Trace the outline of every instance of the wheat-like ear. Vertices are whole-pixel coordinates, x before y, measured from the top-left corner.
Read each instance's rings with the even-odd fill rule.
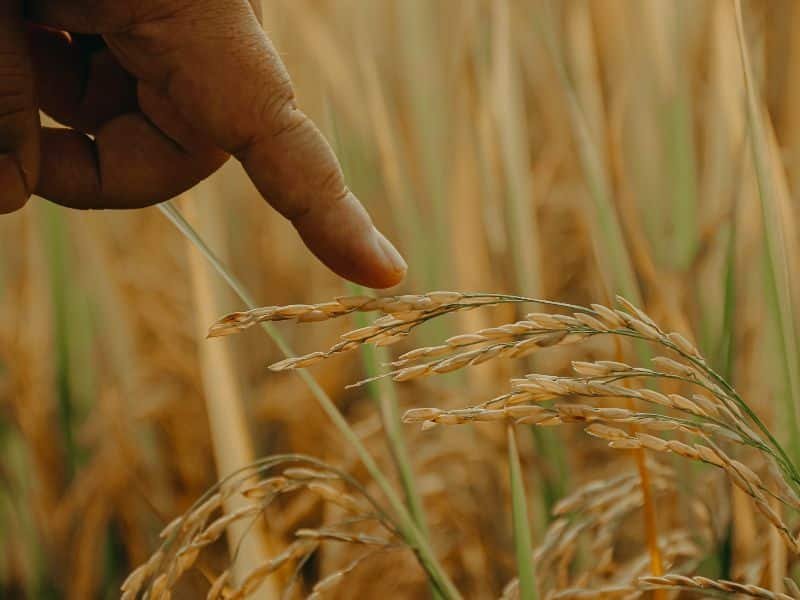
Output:
[[[337,299],[335,303],[273,307],[228,315],[211,327],[216,334],[235,333],[257,322],[291,319],[302,321],[304,315],[329,310],[333,318],[354,311],[377,311],[383,315],[367,326],[342,334],[341,341],[327,350],[287,359],[271,366],[275,370],[289,370],[311,366],[336,354],[354,349],[363,344],[385,345],[406,338],[413,329],[443,315],[490,305],[533,303],[571,311],[571,314],[530,313],[525,320],[450,337],[441,344],[414,349],[401,355],[381,377],[391,377],[397,381],[407,381],[466,368],[494,359],[515,359],[546,349],[605,335],[642,340],[674,356],[660,355],[652,359],[652,367],[634,367],[614,361],[575,362],[576,378],[531,375],[526,380],[512,380],[512,391],[477,407],[471,407],[464,412],[432,413],[431,423],[453,423],[500,418],[499,414],[476,409],[499,409],[507,406],[577,395],[595,398],[629,397],[686,413],[691,419],[642,414],[625,417],[652,426],[658,421],[670,427],[696,432],[694,418],[700,419],[699,430],[716,433],[758,449],[770,455],[783,473],[789,487],[800,491],[800,474],[780,444],[734,388],[712,369],[694,345],[678,332],[666,332],[646,313],[623,298],[616,298],[620,307],[616,309],[597,304],[585,308],[568,304],[512,295],[450,292],[434,292],[430,294],[371,298],[362,296]],[[641,385],[642,380],[676,381],[694,388],[692,396],[658,394]],[[531,409],[531,419],[546,415],[545,424],[557,424],[561,415]],[[420,420],[420,413],[407,413],[406,420]],[[623,380],[636,386],[617,384]]]
[[[500,421],[511,427],[522,424],[544,427],[581,423],[589,435],[607,441],[610,448],[671,454],[716,467],[750,498],[755,509],[782,538],[792,553],[800,553],[800,541],[772,501],[790,511],[800,510],[800,479],[796,466],[766,426],[734,388],[711,368],[698,349],[681,334],[664,330],[648,314],[621,297],[616,308],[595,304],[587,308],[517,296],[437,292],[430,294],[394,296],[386,298],[349,297],[326,303],[257,309],[224,317],[210,329],[213,335],[233,334],[261,321],[294,320],[302,324],[337,317],[356,311],[381,313],[372,323],[347,333],[331,348],[273,364],[274,371],[304,368],[364,344],[389,345],[405,339],[418,326],[447,314],[498,304],[538,303],[559,310],[553,313],[530,313],[522,320],[449,337],[440,344],[410,349],[391,362],[382,376],[403,382],[468,368],[490,360],[513,359],[583,341],[599,335],[644,341],[659,350],[649,365],[631,365],[619,360],[573,361],[573,376],[531,374],[511,380],[509,391],[478,404],[461,408],[418,407],[408,410],[402,419],[407,423],[420,423],[425,430],[435,426]],[[760,597],[783,597],[745,584],[668,575],[639,580],[638,563],[633,562],[628,579],[595,591],[569,587],[561,580],[553,597],[624,597],[643,589],[696,588],[704,586],[715,593],[734,592]],[[562,569],[574,552],[574,541],[591,521],[569,526],[562,519],[554,523],[537,555],[543,565],[545,555],[557,556]],[[519,580],[505,588],[505,598],[521,592],[529,597],[536,590],[521,558]],[[642,501],[633,493],[612,509],[614,515],[637,509]],[[752,468],[725,450],[731,444],[757,457]],[[671,562],[675,557],[661,537],[653,542]],[[680,385],[682,393],[663,393],[655,389],[665,383]],[[578,501],[572,496],[556,507],[559,512]],[[612,539],[607,529],[597,533],[597,541]],[[620,399],[627,399],[626,407],[617,406]],[[517,484],[517,507],[522,488]],[[606,551],[600,564],[610,558]]]
[[[743,584],[727,580],[716,580],[700,576],[690,577],[678,574],[668,574],[661,577],[641,577],[637,583],[637,588],[643,590],[667,589],[692,591],[721,592],[727,595],[743,595],[748,597],[769,600],[792,600],[793,597],[784,593],[779,593],[751,584]]]
[[[167,598],[181,577],[203,561],[204,552],[221,537],[232,523],[251,524],[265,517],[267,509],[280,497],[302,494],[324,504],[337,507],[343,516],[342,521],[314,528],[302,528],[294,532],[294,539],[279,552],[256,566],[234,585],[228,568],[212,579],[208,597],[230,600],[249,597],[271,575],[304,560],[324,544],[333,542],[359,545],[384,551],[408,549],[391,517],[363,486],[343,472],[319,460],[299,455],[280,455],[263,459],[232,475],[212,488],[188,511],[168,524],[161,532],[162,544],[146,563],[134,570],[122,585],[122,597],[128,600],[141,597],[154,598]],[[224,501],[237,496],[241,507],[232,512],[222,513]],[[365,525],[377,526],[383,531],[381,536],[359,528]]]
[[[547,529],[540,544],[534,553],[534,561],[539,578],[555,591],[568,588],[596,586],[606,588],[609,582],[606,575],[614,565],[623,575],[620,581],[628,587],[633,576],[646,573],[649,566],[649,555],[637,555],[624,562],[615,553],[615,541],[630,525],[631,520],[644,509],[644,494],[638,470],[602,480],[593,480],[583,485],[555,505],[553,512],[554,519]],[[692,566],[710,541],[708,528],[696,529],[690,534],[686,530],[675,529],[658,540],[662,557],[670,565]],[[675,476],[672,470],[650,459],[647,466],[651,475],[650,490],[658,500],[665,500],[674,493]],[[569,567],[581,548],[588,550],[594,558],[583,570],[573,573]]]

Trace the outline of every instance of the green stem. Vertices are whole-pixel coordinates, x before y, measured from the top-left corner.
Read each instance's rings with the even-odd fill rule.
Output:
[[[784,234],[779,215],[775,213],[776,193],[769,176],[769,167],[766,162],[768,151],[760,114],[756,101],[756,94],[745,39],[740,0],[735,1],[737,32],[745,85],[747,111],[750,133],[749,137],[762,211],[764,234],[767,250],[767,273],[774,302],[778,333],[785,380],[784,403],[784,419],[788,422],[790,451],[794,461],[800,461],[800,417],[797,404],[800,400],[800,354],[792,302],[791,278],[785,258],[786,251]]]
[[[513,427],[510,423],[507,427],[507,438],[512,504],[512,521],[519,582],[519,600],[534,600],[538,599],[533,561],[533,551],[527,507],[526,495],[523,481],[519,455]]]
[[[382,379],[371,381],[368,385],[368,389],[379,407],[390,452],[399,474],[411,515],[421,532],[429,538],[428,526],[421,499],[417,489],[404,435],[403,434],[396,389],[393,380]],[[371,379],[377,376],[380,364],[388,362],[390,357],[385,347],[362,346],[362,358],[366,374]],[[367,326],[367,320],[363,314],[357,312],[355,319],[359,327]],[[356,293],[363,293],[364,289],[359,286],[354,286]]]
[[[431,540],[424,508],[416,484],[403,432],[396,390],[393,380],[380,378],[378,374],[380,364],[389,362],[390,358],[387,348],[364,345],[361,349],[365,373],[371,381],[367,384],[369,392],[379,409],[388,447],[403,488],[408,508],[417,527],[425,538]],[[358,327],[363,327],[367,325],[366,315],[357,312],[354,316]],[[361,286],[350,285],[355,294],[363,294],[365,290]],[[434,597],[439,598],[438,590],[432,589]]]
[[[315,397],[319,405],[356,452],[362,463],[383,492],[399,520],[398,529],[408,545],[413,549],[432,582],[444,598],[456,600],[462,597],[441,566],[428,541],[416,525],[411,515],[362,442],[344,418],[330,398],[315,379],[304,369],[297,372]],[[244,286],[225,266],[174,206],[171,202],[165,202],[158,207],[163,213],[198,249],[248,308],[252,309],[257,306],[252,297]],[[263,328],[286,357],[294,356],[293,351],[281,334],[268,323],[261,323]]]
[[[570,116],[570,122],[579,159],[587,187],[594,202],[594,246],[598,261],[606,274],[611,276],[607,281],[611,298],[618,291],[636,304],[641,304],[641,296],[632,259],[628,250],[622,226],[619,219],[603,158],[595,141],[569,75],[565,61],[554,32],[558,29],[553,23],[552,7],[549,2],[543,5],[544,16],[547,22],[537,19],[534,24],[551,56],[566,97],[566,106]]]

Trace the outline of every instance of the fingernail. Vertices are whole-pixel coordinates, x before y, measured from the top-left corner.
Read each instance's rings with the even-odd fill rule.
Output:
[[[375,229],[374,232],[379,246],[383,253],[386,264],[395,272],[403,274],[407,271],[407,264],[406,262],[398,251],[392,244],[379,230]]]

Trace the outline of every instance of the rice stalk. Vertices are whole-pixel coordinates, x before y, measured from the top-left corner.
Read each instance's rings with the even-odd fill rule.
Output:
[[[522,600],[536,600],[538,596],[532,558],[533,552],[527,506],[527,498],[525,492],[519,455],[513,426],[508,424],[507,429],[508,459],[511,485],[512,517],[515,549],[518,569],[519,587],[519,595]]]
[[[611,295],[619,293],[637,303],[641,303],[641,296],[633,267],[613,201],[612,190],[598,146],[592,139],[592,134],[571,82],[560,47],[555,36],[555,23],[552,13],[552,4],[548,1],[543,6],[544,16],[535,22],[536,30],[541,34],[556,69],[567,103],[574,140],[589,191],[594,203],[592,222],[595,226],[594,247],[601,267],[608,278],[606,282],[607,290]]]
[[[247,419],[243,402],[236,379],[233,359],[227,347],[202,344],[199,350],[204,386],[204,394],[218,477],[222,478],[251,463],[254,459],[251,436],[246,424]],[[241,548],[240,557],[232,567],[233,579],[239,583],[246,573],[265,560],[274,544],[258,526],[252,535],[248,535],[248,528],[233,522],[228,529],[228,541],[232,556],[238,544]],[[218,312],[215,286],[205,262],[188,238],[186,242],[194,300],[199,324]],[[272,599],[280,597],[276,581],[270,577],[257,592],[258,597]],[[219,222],[218,215],[214,215],[206,202],[205,214],[199,214],[195,204],[189,206],[196,219],[208,226]],[[236,513],[243,505],[237,498],[230,498],[225,504],[226,513]],[[197,195],[203,195],[205,188],[201,187]]]
[[[389,450],[403,488],[407,505],[414,522],[426,540],[430,539],[426,518],[420,496],[418,492],[404,436],[402,430],[396,391],[392,381],[380,381],[370,386],[370,392],[380,411],[382,424]],[[337,121],[329,111],[327,120],[330,124],[334,148],[341,159],[344,172],[348,176],[355,170],[348,152],[344,149]],[[388,357],[384,348],[364,347],[361,352],[366,373],[377,374],[378,363],[387,361]],[[365,292],[363,287],[351,284],[349,287],[357,294]],[[432,592],[435,598],[441,597],[436,588],[432,586]],[[362,315],[355,314],[356,324],[360,323]]]
[[[372,324],[341,335],[341,341],[326,352],[317,352],[273,365],[278,370],[310,366],[330,356],[370,343],[381,346],[399,341],[421,324],[446,314],[499,304],[534,302],[569,310],[571,314],[530,313],[521,321],[454,336],[439,345],[414,349],[401,355],[386,375],[402,382],[465,368],[491,359],[522,358],[533,352],[605,335],[644,341],[668,353],[651,358],[652,367],[636,367],[617,360],[573,361],[574,377],[533,374],[511,380],[511,391],[476,405],[458,409],[415,408],[406,412],[403,421],[422,424],[424,428],[482,422],[504,422],[548,427],[581,422],[589,435],[608,441],[610,448],[672,454],[716,467],[750,498],[752,505],[782,539],[792,553],[800,552],[800,541],[771,503],[775,500],[795,511],[800,508],[800,480],[796,467],[777,440],[734,388],[711,368],[694,345],[678,333],[665,331],[645,312],[620,297],[618,310],[596,304],[586,308],[518,296],[476,293],[434,292],[427,294],[373,298],[365,296],[347,297],[323,304],[265,308],[228,315],[212,326],[211,333],[224,335],[238,332],[261,320],[305,320],[312,314],[327,319],[355,312],[383,312]],[[765,480],[757,472],[721,448],[729,444],[757,451],[778,476]],[[697,393],[661,393],[647,387],[648,382],[678,382]],[[629,402],[629,408],[557,402],[578,397],[604,403],[620,398]],[[640,477],[640,506],[652,509],[653,499],[646,499],[650,485],[648,469]],[[654,405],[658,411],[648,413],[632,407],[633,401]],[[693,438],[692,443],[662,436],[667,431]],[[651,569],[658,569],[658,552],[649,551]],[[520,591],[525,576],[520,574]],[[629,433],[620,426],[632,427]]]
[[[421,499],[416,485],[413,471],[401,425],[397,393],[394,386],[394,382],[383,380],[369,386],[373,398],[379,407],[388,445],[402,484],[410,512],[419,530],[426,538],[430,539],[427,521]],[[379,365],[389,361],[388,349],[381,347],[374,348],[366,346],[361,349],[367,377],[377,376]],[[356,314],[356,322],[363,327],[366,322],[362,315]],[[363,292],[363,288],[352,286],[356,292]]]
[[[507,188],[507,226],[511,243],[516,283],[515,287],[525,294],[538,295],[541,285],[541,264],[537,221],[533,204],[533,183],[528,166],[531,162],[525,140],[521,137],[526,128],[526,116],[523,109],[523,98],[519,89],[519,74],[514,71],[515,63],[512,56],[511,35],[511,13],[508,0],[499,0],[492,5],[493,39],[493,94],[491,98]]]
[[[790,453],[795,461],[800,461],[800,416],[798,412],[798,400],[800,396],[800,350],[798,346],[798,331],[795,320],[790,267],[792,256],[787,254],[786,224],[781,215],[774,180],[769,162],[769,155],[763,123],[763,116],[760,110],[747,48],[740,0],[735,0],[736,22],[741,62],[745,81],[747,114],[750,134],[749,138],[761,203],[764,239],[767,247],[767,265],[769,296],[774,304],[785,385],[782,396],[784,400],[784,416],[788,424]]]
[[[428,251],[422,265],[430,263],[430,285],[450,279],[451,266],[450,261],[450,232],[444,185],[444,169],[440,157],[448,157],[448,137],[444,135],[450,119],[449,113],[440,99],[449,97],[443,85],[446,80],[443,63],[434,49],[438,40],[436,28],[441,25],[442,16],[437,5],[421,0],[406,0],[393,5],[395,26],[404,38],[413,41],[400,46],[400,67],[407,81],[415,81],[414,85],[405,86],[404,94],[408,102],[411,132],[416,142],[415,147],[421,154],[420,169],[421,179],[431,210],[428,220],[432,228],[427,235],[418,235],[415,242],[426,247]]]
[[[506,228],[509,234],[512,263],[514,267],[515,288],[528,295],[540,295],[541,286],[542,254],[533,188],[534,183],[528,166],[531,162],[527,145],[522,135],[527,128],[524,107],[524,98],[520,91],[518,69],[513,58],[511,6],[507,0],[500,0],[492,4],[492,67],[493,91],[490,101],[498,138],[506,184]],[[533,431],[541,455],[552,457],[553,462],[558,465],[560,474],[567,477],[566,460],[563,446],[555,433]],[[542,472],[540,476],[544,487],[545,512],[549,513],[552,503],[563,491],[564,484]]]
[[[354,449],[367,470],[383,492],[397,516],[403,537],[419,557],[420,562],[439,592],[446,598],[459,599],[461,596],[442,568],[435,556],[428,542],[415,524],[409,512],[357,435],[352,429],[325,392],[312,376],[302,369],[298,374],[311,391],[322,409],[347,441]],[[172,204],[168,202],[158,206],[161,211],[202,253],[246,306],[253,310],[256,306],[246,289],[219,260]],[[286,357],[293,357],[293,352],[279,332],[268,323],[262,323],[262,326]]]
[[[645,450],[640,448],[636,448],[632,450],[634,456],[640,480],[640,486],[642,494],[644,521],[650,562],[651,574],[658,577],[664,573],[663,561],[658,543],[658,526],[654,501],[651,489],[650,477]],[[615,340],[617,362],[622,362],[622,348],[619,340]],[[627,398],[626,407],[631,411],[635,411],[635,401],[631,398]],[[660,590],[653,593],[654,600],[661,600],[665,597]],[[635,433],[637,429],[633,425],[630,430]]]

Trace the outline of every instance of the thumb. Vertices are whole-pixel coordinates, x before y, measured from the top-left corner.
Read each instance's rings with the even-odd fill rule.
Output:
[[[125,33],[106,37],[110,47],[133,73],[159,87],[184,117],[220,147],[240,160],[249,176],[266,200],[293,223],[306,245],[323,262],[343,277],[371,287],[388,287],[401,281],[407,267],[401,256],[373,224],[363,207],[347,188],[337,159],[319,130],[297,106],[290,78],[270,40],[264,33],[246,0],[206,0],[186,3],[156,23],[141,24]]]

